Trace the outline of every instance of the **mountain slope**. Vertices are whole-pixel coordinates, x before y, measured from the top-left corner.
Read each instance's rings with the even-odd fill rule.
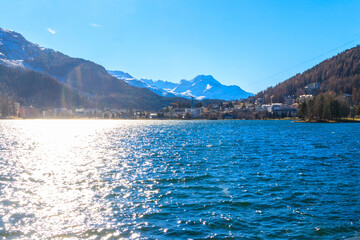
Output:
[[[26,40],[21,34],[8,30],[0,29],[0,40],[3,44],[0,44],[0,61],[9,66],[21,66],[46,73],[58,79],[66,84],[83,92],[91,94],[106,94],[116,92],[126,92],[127,84],[109,75],[103,67],[90,61],[78,58],[73,58],[51,49],[43,48]]]
[[[126,82],[130,85],[136,87],[142,88],[146,88],[155,93],[158,95],[165,97],[176,97],[176,95],[171,93],[170,90],[172,89],[164,89],[157,87],[157,81],[155,83],[153,80],[149,79],[145,79],[141,78],[140,80],[134,78],[132,79],[123,80]],[[157,80],[159,81],[161,81],[162,80]]]
[[[79,58],[73,58],[59,52],[39,46],[28,41],[20,34],[13,31],[7,30],[0,28],[0,63],[11,67],[18,66],[36,71],[45,73],[59,80],[67,86],[75,89],[84,95],[102,100],[105,106],[112,106],[118,108],[128,108],[130,104],[135,108],[146,110],[156,110],[169,104],[172,100],[160,96],[145,88],[138,88],[131,86],[122,80],[112,76],[101,66],[95,63]]]
[[[265,98],[264,99],[265,104],[270,102],[270,97],[273,96],[273,102],[283,102],[285,95],[298,95],[302,92],[300,90],[311,83],[320,83],[320,92],[334,92],[340,94],[340,93],[352,95],[353,102],[358,103],[360,100],[360,46],[356,46],[320,63],[312,68],[285,81],[276,85],[275,87],[271,87],[257,94],[255,97]]]
[[[146,79],[142,78],[140,80],[148,84],[153,87],[160,89],[162,89],[166,91],[168,91],[175,88],[177,85],[178,84],[167,81],[159,80],[154,81],[150,79]]]
[[[22,105],[28,106],[33,105],[39,107],[65,107],[70,108],[80,106],[88,107],[93,106],[93,102],[81,95],[75,90],[63,84],[56,79],[45,74],[24,68],[16,67],[10,67],[0,64],[0,95],[4,95],[18,102]]]
[[[121,79],[121,80],[134,79],[134,77],[133,77],[129,74],[122,71],[115,71],[107,70],[109,74],[110,74],[115,77]]]

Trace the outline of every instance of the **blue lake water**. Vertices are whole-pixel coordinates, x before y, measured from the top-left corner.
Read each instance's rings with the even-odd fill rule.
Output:
[[[31,120],[7,121],[0,121],[0,238],[7,239],[157,239],[222,239],[226,238],[243,239],[346,239],[360,236],[360,124],[325,124],[293,123],[289,121],[128,121],[94,120]]]

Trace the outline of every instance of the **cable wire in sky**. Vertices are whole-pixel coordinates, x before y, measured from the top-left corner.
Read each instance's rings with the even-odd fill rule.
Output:
[[[282,74],[288,71],[296,68],[314,60],[328,54],[352,43],[360,39],[360,37],[358,37],[341,45],[317,56],[311,58],[305,61],[288,68],[279,72],[273,74],[269,76],[256,81],[244,86],[245,88],[261,82],[263,82],[267,80]]]

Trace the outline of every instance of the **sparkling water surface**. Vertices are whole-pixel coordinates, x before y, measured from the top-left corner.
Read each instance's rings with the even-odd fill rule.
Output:
[[[358,238],[360,234],[360,124],[310,124],[287,121],[145,121],[105,120],[1,120],[0,125],[0,239],[217,239],[337,239]]]

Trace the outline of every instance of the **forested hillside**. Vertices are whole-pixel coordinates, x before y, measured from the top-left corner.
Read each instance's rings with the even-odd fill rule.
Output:
[[[34,71],[29,69],[9,67],[0,64],[0,94],[5,99],[10,99],[18,102],[22,105],[28,106],[32,105],[38,107],[69,107],[82,106],[87,107],[93,105],[93,102],[82,96],[75,90],[64,85],[56,79],[44,73]]]
[[[105,95],[91,95],[84,94],[75,89],[64,84],[55,78],[51,77],[47,74],[20,67],[10,67],[0,64],[0,95],[5,99],[17,101],[23,106],[28,106],[32,105],[40,108],[59,107],[73,108],[78,107],[93,107],[106,108],[127,109],[131,107],[135,109],[146,110],[155,110],[169,105],[175,101],[189,101],[182,98],[167,98],[159,96],[146,89],[140,89],[130,86],[125,83],[125,91],[120,93],[116,92]]]
[[[265,103],[270,103],[270,97],[273,96],[273,102],[284,102],[284,96],[291,95],[297,96],[303,94],[301,90],[303,90],[305,86],[311,83],[320,83],[320,92],[324,93],[327,92],[332,92],[338,95],[347,94],[351,95],[352,104],[357,105],[360,101],[360,45],[345,51],[329,59],[324,61],[312,68],[285,81],[258,93],[255,97],[258,98],[263,98]]]

